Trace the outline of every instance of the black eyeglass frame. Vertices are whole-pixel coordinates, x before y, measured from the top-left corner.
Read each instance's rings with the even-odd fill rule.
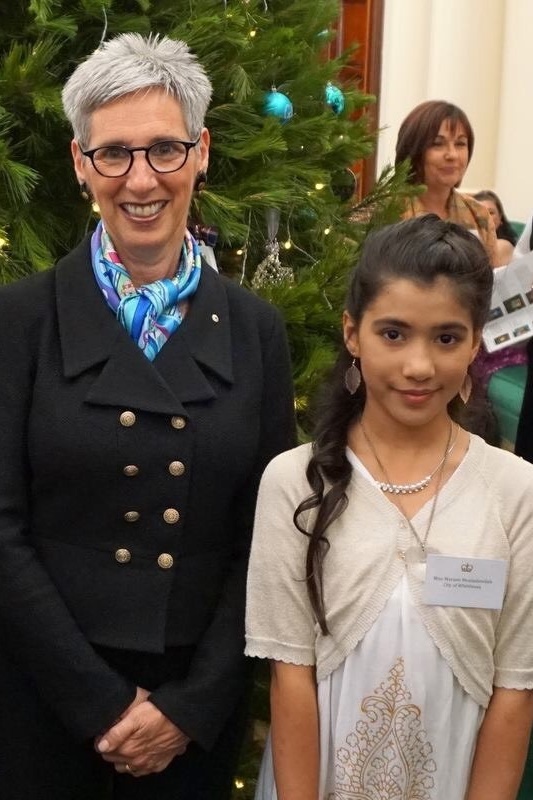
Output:
[[[123,177],[128,174],[132,167],[134,162],[134,153],[138,151],[143,151],[147,162],[151,169],[157,173],[162,174],[169,174],[181,170],[187,162],[190,150],[198,144],[201,137],[199,136],[194,142],[177,139],[166,140],[156,142],[147,147],[129,147],[121,145],[105,145],[86,151],[80,148],[81,153],[85,156],[89,158],[95,171],[100,175],[108,178]],[[94,162],[94,154],[99,150],[105,149],[110,147],[118,148],[129,154],[130,162],[126,170],[119,175],[107,175],[101,172]],[[169,143],[179,143],[185,147],[185,156],[182,164],[175,169],[163,170],[156,168],[151,162],[149,152],[154,148]]]

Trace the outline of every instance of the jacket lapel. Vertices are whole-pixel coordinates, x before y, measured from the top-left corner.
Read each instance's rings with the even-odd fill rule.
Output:
[[[101,369],[86,394],[86,402],[102,405],[124,406],[158,413],[187,415],[182,403],[213,399],[217,395],[201,368],[205,367],[226,382],[233,382],[228,306],[222,281],[210,267],[204,265],[199,286],[183,323],[167,342],[153,362],[147,359],[117,321],[105,301],[94,279],[90,263],[90,236],[58,263],[56,275],[57,308],[64,373],[67,378],[73,378],[101,364]]]

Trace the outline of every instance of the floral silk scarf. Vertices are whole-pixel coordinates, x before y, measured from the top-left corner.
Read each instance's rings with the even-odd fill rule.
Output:
[[[199,246],[188,230],[186,230],[180,261],[174,279],[167,278],[135,288],[129,274],[122,263],[101,220],[91,238],[92,265],[96,280],[108,304],[120,322],[148,359],[152,361],[182,322],[183,315],[179,305],[196,291],[201,275],[201,258]]]

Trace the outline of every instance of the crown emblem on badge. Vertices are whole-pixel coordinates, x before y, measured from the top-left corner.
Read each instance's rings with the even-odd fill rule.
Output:
[[[461,564],[461,571],[467,573],[469,573],[473,571],[473,564],[466,562],[465,562]]]

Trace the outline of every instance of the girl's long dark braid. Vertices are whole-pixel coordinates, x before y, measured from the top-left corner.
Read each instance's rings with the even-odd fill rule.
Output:
[[[325,615],[322,574],[323,560],[329,546],[324,534],[328,526],[345,510],[347,503],[346,489],[352,476],[352,468],[346,456],[347,434],[350,423],[361,414],[364,403],[364,390],[362,386],[354,396],[349,394],[344,385],[344,373],[352,362],[346,351],[340,354],[332,373],[331,379],[319,402],[318,423],[315,432],[312,456],[307,467],[306,476],[313,493],[299,504],[294,514],[294,522],[299,531],[310,538],[306,559],[306,577],[307,589],[311,605],[323,634],[328,633]],[[318,508],[313,526],[310,532],[299,521],[301,513]],[[330,485],[326,490],[326,480]]]

